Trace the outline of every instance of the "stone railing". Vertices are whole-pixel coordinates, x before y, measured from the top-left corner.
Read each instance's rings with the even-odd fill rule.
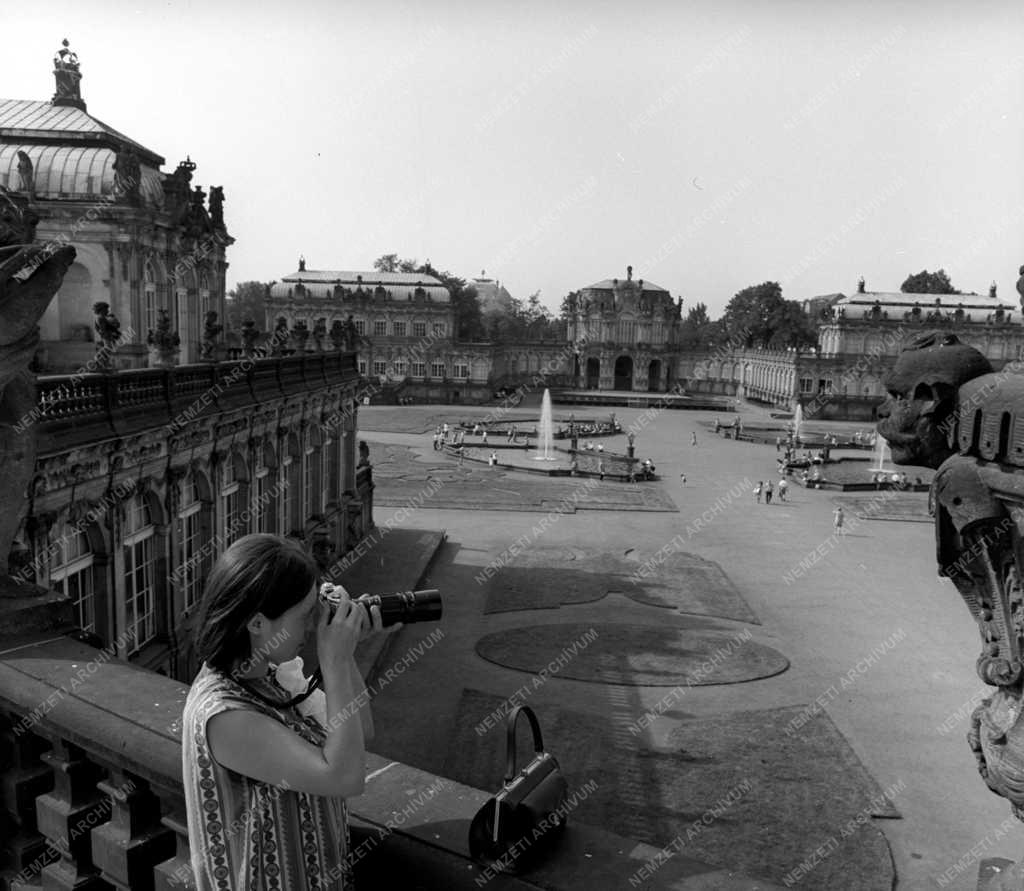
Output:
[[[0,889],[122,889],[126,891],[166,891],[195,888],[190,859],[181,770],[181,714],[188,686],[126,663],[61,633],[36,631],[26,636],[23,622],[21,638],[0,637],[0,759],[4,780],[0,788]],[[369,755],[366,793],[350,802],[357,886],[472,890],[491,884],[496,889],[630,888],[641,875],[646,889],[764,889],[773,887],[675,854],[656,860],[659,850],[571,820],[558,849],[525,878],[496,877],[471,861],[466,845],[470,820],[488,797],[486,793],[406,765]]]
[[[29,420],[38,424],[40,454],[109,436],[122,436],[154,426],[173,425],[177,418],[187,422],[214,412],[254,405],[270,399],[318,389],[356,379],[355,354],[333,352],[182,366],[168,369],[138,369],[109,374],[45,376],[38,378],[37,407]]]

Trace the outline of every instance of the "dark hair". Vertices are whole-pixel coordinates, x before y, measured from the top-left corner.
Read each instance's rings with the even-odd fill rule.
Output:
[[[238,662],[251,656],[250,636],[246,624],[256,612],[275,619],[307,597],[318,576],[317,564],[296,540],[263,533],[246,535],[235,542],[220,556],[210,572],[196,620],[195,651],[198,659],[221,671],[230,672]]]

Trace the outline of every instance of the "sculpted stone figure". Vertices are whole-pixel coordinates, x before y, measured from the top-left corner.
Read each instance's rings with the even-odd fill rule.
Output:
[[[878,432],[889,441],[895,462],[938,468],[932,489],[939,573],[953,581],[979,628],[982,647],[976,666],[980,679],[995,690],[973,713],[968,739],[982,777],[992,791],[1010,801],[1014,815],[1024,820],[1024,723],[1021,719],[1024,641],[1024,455],[1024,375],[993,371],[986,357],[951,334],[936,333],[919,336],[901,354],[886,384],[891,396],[879,410]],[[1024,872],[1019,864],[1003,871],[988,889],[1024,889]]]
[[[21,509],[35,466],[35,432],[32,428],[36,403],[35,379],[28,370],[39,340],[38,322],[61,285],[65,274],[76,256],[75,248],[57,243],[33,245],[38,218],[28,207],[27,199],[0,187],[0,501],[6,508],[0,512],[0,575],[7,575],[9,554],[20,520]]]

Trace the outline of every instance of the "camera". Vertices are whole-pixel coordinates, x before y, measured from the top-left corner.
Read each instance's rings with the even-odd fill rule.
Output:
[[[422,590],[378,595],[365,595],[353,602],[363,605],[370,619],[370,608],[375,605],[380,608],[383,628],[400,622],[405,624],[441,620],[443,612],[443,604],[439,590],[435,589]],[[333,619],[336,610],[342,599],[341,589],[329,583],[325,583],[321,586],[319,598],[329,609],[329,622]]]

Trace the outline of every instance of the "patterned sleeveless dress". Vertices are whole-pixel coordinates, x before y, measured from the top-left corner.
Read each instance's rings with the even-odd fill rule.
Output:
[[[228,676],[204,665],[191,687],[183,713],[183,774],[192,864],[198,891],[353,891],[345,799],[311,795],[257,781],[224,768],[213,759],[205,736],[209,718],[227,709],[247,709],[263,713],[285,724],[311,743],[322,746],[326,733],[315,718],[304,719],[296,709],[279,709],[267,705]],[[287,702],[292,697],[271,678],[246,681],[266,699]]]

